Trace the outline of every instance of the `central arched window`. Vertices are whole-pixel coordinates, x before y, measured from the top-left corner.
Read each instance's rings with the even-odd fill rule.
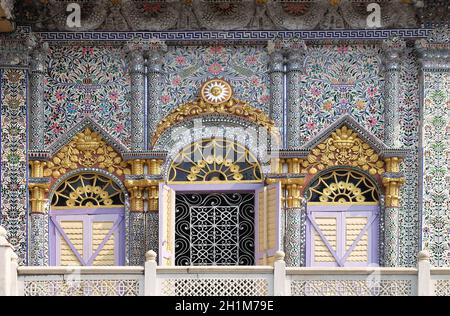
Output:
[[[160,194],[160,261],[162,265],[250,265],[268,262],[274,258],[275,251],[279,249],[279,232],[280,187],[278,183],[265,187],[262,177],[261,167],[255,156],[244,146],[234,141],[220,138],[210,138],[197,141],[183,148],[175,157],[169,167],[168,184],[161,187]]]
[[[335,170],[318,177],[306,191],[307,205],[307,241],[306,260],[308,266],[357,266],[378,265],[378,233],[379,211],[379,201],[377,189],[373,181],[365,174],[350,170]]]
[[[244,146],[235,142],[226,139],[216,138],[211,138],[192,143],[179,152],[172,162],[169,172],[169,182],[208,182],[212,181],[235,182],[260,182],[262,179],[260,166],[255,156]]]
[[[115,184],[112,179],[96,173],[83,173],[71,177],[62,182],[53,193],[50,212],[50,264],[55,265],[124,265],[124,240],[125,232],[124,209],[124,194],[120,187]]]

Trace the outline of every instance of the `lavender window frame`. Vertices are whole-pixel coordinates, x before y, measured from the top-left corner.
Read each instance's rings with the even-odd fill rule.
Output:
[[[49,214],[49,241],[50,251],[49,262],[51,266],[56,266],[60,258],[60,249],[59,245],[62,237],[55,222],[59,224],[61,220],[72,220],[83,221],[83,257],[80,261],[80,265],[92,265],[92,264],[96,257],[91,252],[90,257],[86,258],[86,245],[92,242],[92,238],[91,225],[85,223],[91,223],[95,221],[114,221],[112,234],[115,234],[114,243],[115,241],[115,265],[120,266],[125,264],[125,209],[123,208],[93,208],[65,209],[51,210]],[[99,248],[101,250],[105,244],[102,243]],[[68,247],[72,248],[70,243]],[[96,251],[98,256],[98,251]]]
[[[222,184],[214,183],[212,190],[211,186],[206,183],[188,184],[165,184],[161,183],[159,192],[162,193],[161,185],[165,185],[174,191],[174,194],[181,193],[199,192],[210,193],[220,192],[221,193],[230,193],[238,191],[241,192],[255,193],[255,220],[254,218],[255,231],[256,233],[257,221],[256,223],[257,215],[256,203],[257,199],[257,191],[264,187],[264,183],[226,183]],[[163,244],[162,246],[163,238],[160,237],[163,235],[162,229],[165,229],[160,225],[159,230],[160,228],[159,236],[160,236],[158,243],[159,243],[159,249],[163,249]],[[257,246],[256,239],[255,240],[255,250]],[[257,259],[255,253],[255,265]],[[172,209],[173,213],[175,214],[175,209]],[[160,213],[162,209],[160,206]],[[161,196],[159,196],[159,197],[161,201]]]
[[[380,219],[380,209],[379,205],[355,205],[307,205],[306,236],[306,265],[316,267],[357,267],[378,266],[379,223]],[[369,227],[367,230],[369,234],[369,250],[367,263],[355,262],[343,262],[339,264],[340,259],[347,259],[342,256],[346,253],[345,236],[345,218],[347,214],[354,216],[364,216],[368,218]],[[338,239],[336,253],[338,260],[329,263],[325,262],[317,263],[314,262],[314,242],[313,238],[315,229],[310,219],[314,219],[314,215],[325,215],[337,217],[337,229]]]

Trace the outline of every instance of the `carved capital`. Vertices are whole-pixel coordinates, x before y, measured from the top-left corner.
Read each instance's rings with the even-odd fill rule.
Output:
[[[419,60],[422,66],[423,70],[427,70],[431,71],[438,70],[450,70],[450,31],[445,27],[440,27],[442,28],[437,28],[432,31],[427,39],[421,39],[416,41],[415,46],[420,58]]]
[[[130,211],[135,212],[143,212],[144,210],[144,190],[142,187],[138,186],[128,187],[127,185],[127,188],[130,194]]]
[[[34,213],[45,213],[45,206],[48,200],[49,184],[48,182],[44,183],[34,182],[30,182],[28,186],[30,192],[30,196],[31,212]]]
[[[150,159],[146,161],[148,169],[148,173],[151,175],[160,175],[161,173],[161,167],[164,161],[160,159]]]
[[[391,174],[387,174],[386,173],[386,178],[384,174],[382,182],[385,188],[386,193],[385,196],[385,206],[387,207],[391,207],[396,208],[400,206],[400,188],[405,182],[405,178],[401,176],[399,177],[388,177],[387,175],[393,175]]]
[[[164,41],[156,40],[152,40],[147,42],[146,55],[148,59],[148,72],[151,73],[158,73],[162,72],[162,67],[164,60],[164,55],[167,51],[167,46]]]
[[[387,70],[399,70],[400,68],[401,57],[403,52],[406,47],[406,42],[401,38],[396,36],[388,39],[384,40],[382,45],[384,58],[384,64]]]

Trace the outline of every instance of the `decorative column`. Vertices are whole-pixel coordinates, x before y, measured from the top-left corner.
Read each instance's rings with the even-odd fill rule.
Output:
[[[300,172],[301,159],[295,158],[287,158],[286,161],[288,169],[288,173],[282,182],[284,185],[286,192],[286,204],[285,213],[286,219],[285,240],[286,266],[301,266],[302,260],[301,239],[303,227],[302,217],[304,213],[302,207],[304,204],[301,195],[301,191],[304,179]]]
[[[303,40],[296,38],[284,41],[285,49],[288,49],[287,56],[287,67],[286,71],[287,81],[287,139],[286,143],[288,148],[298,148],[301,146],[300,137],[300,117],[302,112],[300,99],[301,95],[301,80],[304,58],[305,58],[306,46]]]
[[[450,225],[449,208],[450,196],[449,187],[450,171],[449,167],[450,149],[449,133],[450,129],[450,114],[449,110],[450,100],[450,31],[447,25],[433,30],[426,39],[422,39],[416,42],[416,48],[419,54],[421,70],[420,76],[421,90],[421,126],[419,146],[423,150],[423,154],[419,156],[420,175],[419,182],[419,188],[422,198],[420,208],[422,216],[421,248],[429,251],[431,264],[435,267],[450,267],[450,236],[448,229]]]
[[[31,167],[31,176],[28,182],[29,186],[31,210],[30,217],[29,265],[35,265],[39,266],[48,264],[48,209],[46,208],[49,185],[49,179],[44,177],[43,170],[46,158],[45,151],[45,119],[44,112],[45,108],[44,99],[44,84],[45,74],[47,70],[46,63],[46,59],[48,51],[48,43],[43,43],[36,35],[31,34],[27,40],[27,45],[30,50],[29,79],[29,93],[30,97],[29,112],[29,146],[29,163]]]
[[[131,81],[130,91],[131,96],[130,100],[131,122],[131,150],[134,151],[144,150],[146,146],[145,141],[145,68],[143,52],[143,43],[139,41],[133,41],[128,43],[126,47],[128,54],[127,58],[128,64],[128,70]]]
[[[44,150],[44,142],[45,124],[42,123],[45,121],[44,114],[44,81],[46,69],[46,58],[48,50],[48,43],[36,43],[37,39],[33,37],[29,44],[34,46],[31,51],[29,78],[30,95],[29,128],[29,149],[33,151]]]
[[[399,265],[400,238],[399,234],[400,230],[399,215],[399,211],[400,203],[399,199],[400,191],[400,187],[406,180],[400,172],[400,163],[402,159],[399,157],[391,157],[389,158],[385,158],[386,171],[383,175],[383,179],[382,181],[385,188],[385,192],[384,225],[384,266],[389,267],[394,267]]]
[[[270,55],[269,66],[270,88],[270,106],[269,110],[271,119],[274,121],[276,127],[279,129],[280,135],[282,135],[282,139],[281,140],[283,145],[283,133],[284,97],[284,59],[282,50],[274,48],[274,43],[270,41],[268,44],[268,50]]]
[[[144,202],[144,189],[141,178],[144,176],[144,160],[140,159],[134,159],[129,162],[131,166],[131,175],[125,181],[125,185],[129,192],[130,198],[129,229],[128,244],[129,242],[129,251],[128,256],[130,265],[143,265],[144,261],[145,247],[145,225]]]
[[[398,37],[392,37],[383,41],[383,45],[385,74],[385,92],[384,115],[385,124],[384,133],[384,142],[389,147],[400,147],[400,127],[399,114],[400,92],[400,80],[401,60],[402,52],[405,48],[406,44],[404,40]]]
[[[29,253],[29,260],[28,264],[34,266],[43,266],[48,265],[48,206],[49,178],[44,178],[43,170],[46,163],[45,161],[35,160],[30,160],[31,172],[28,185],[30,196],[29,200],[31,208],[30,221],[30,240],[28,245]]]
[[[146,214],[146,227],[145,231],[146,247],[147,250],[153,250],[158,252],[159,243],[158,242],[159,236],[158,238],[159,228],[158,222],[159,210],[159,184],[162,180],[161,173],[161,166],[164,160],[160,159],[148,159],[147,162],[147,169],[150,176],[150,180],[147,186],[148,208]]]
[[[148,119],[147,126],[148,130],[147,131],[148,135],[147,139],[150,140],[155,132],[156,126],[162,118],[161,117],[161,106],[160,99],[161,95],[163,78],[162,67],[164,60],[164,55],[167,50],[166,44],[162,41],[151,41],[149,44],[148,54],[147,71],[147,118]]]

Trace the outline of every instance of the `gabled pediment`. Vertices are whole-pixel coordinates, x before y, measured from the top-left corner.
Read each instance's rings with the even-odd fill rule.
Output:
[[[302,149],[311,150],[326,139],[330,137],[336,130],[341,128],[341,127],[345,126],[355,132],[362,141],[366,143],[379,154],[382,154],[383,150],[384,152],[390,149],[379,139],[359,123],[349,114],[345,114],[329,126],[321,131],[308,142],[302,146]]]
[[[369,132],[357,122],[349,115],[345,115],[339,119],[302,147],[303,151],[308,152],[307,158],[303,161],[303,166],[308,173],[314,174],[329,167],[342,166],[348,166],[358,168],[368,172],[373,175],[382,175],[385,171],[385,164],[382,155],[387,149],[386,145]]]
[[[122,155],[126,148],[121,144],[111,139],[107,132],[96,123],[88,117],[75,127],[70,130],[65,136],[52,146],[51,150],[50,159],[46,163],[43,176],[48,177],[58,178],[69,171],[84,168],[99,168],[115,174],[119,176],[130,173],[127,163],[123,160]]]
[[[89,128],[93,131],[99,134],[103,140],[117,152],[121,155],[128,150],[121,142],[114,138],[101,126],[90,117],[85,117],[78,123],[70,129],[59,139],[50,146],[49,150],[51,157],[64,146],[70,142],[76,135],[87,128]]]

